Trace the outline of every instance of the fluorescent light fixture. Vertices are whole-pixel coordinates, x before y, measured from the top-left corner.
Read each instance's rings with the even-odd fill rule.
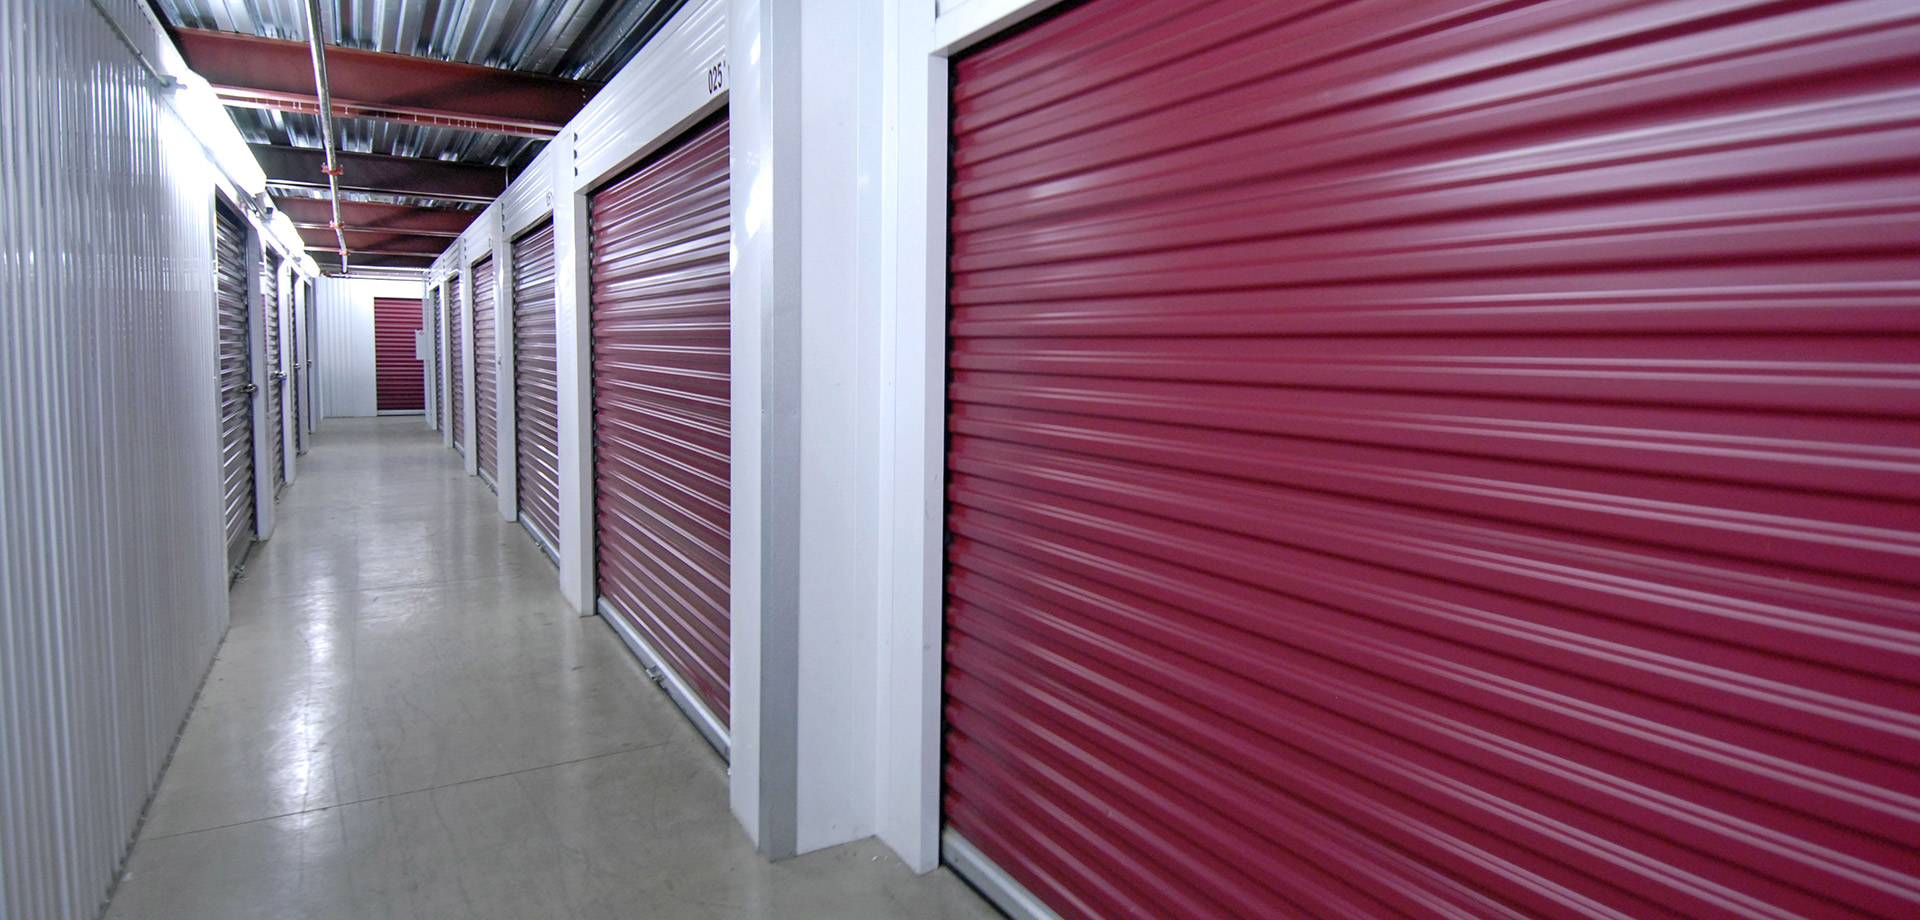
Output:
[[[266,177],[232,121],[225,107],[207,81],[191,71],[175,76],[176,83],[170,95],[175,110],[220,169],[248,195],[258,195],[266,189]]]

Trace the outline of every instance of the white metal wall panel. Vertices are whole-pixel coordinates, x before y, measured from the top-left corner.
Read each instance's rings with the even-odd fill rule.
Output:
[[[375,297],[418,298],[421,289],[417,282],[322,277],[314,282],[318,387],[321,398],[320,417],[364,417],[377,415],[377,391],[373,310]]]
[[[724,100],[727,33],[726,0],[690,0],[628,65],[574,118],[569,129],[575,133],[572,192],[594,188],[611,175],[673,138]]]
[[[0,0],[0,121],[9,137],[0,150],[0,489],[0,817],[0,919],[75,920],[96,916],[225,627],[227,608],[217,450],[212,251],[214,170],[100,11],[90,3]],[[142,25],[146,14],[136,0],[101,0],[121,22]],[[134,30],[149,55],[160,43]]]
[[[504,238],[509,239],[519,236],[553,211],[555,145],[548,145],[510,185],[505,194],[498,200]]]
[[[375,375],[373,309],[371,297],[355,297],[361,281],[323,277],[315,283],[316,318],[319,328],[318,333],[321,406],[322,417],[362,417],[377,415],[377,387]]]

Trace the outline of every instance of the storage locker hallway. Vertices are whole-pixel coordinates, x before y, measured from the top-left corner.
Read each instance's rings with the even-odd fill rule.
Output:
[[[579,618],[555,589],[552,565],[518,524],[500,519],[492,493],[415,417],[327,420],[306,458],[299,489],[285,493],[275,539],[258,546],[233,590],[232,624],[106,915],[113,920],[293,917],[316,918],[925,918],[984,920],[997,914],[946,870],[916,877],[876,839],[772,863],[760,856],[728,808],[726,766],[600,618]]]

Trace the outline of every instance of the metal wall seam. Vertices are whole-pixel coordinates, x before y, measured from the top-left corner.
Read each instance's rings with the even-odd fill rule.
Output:
[[[132,833],[227,623],[217,439],[212,165],[109,23],[90,4],[0,0],[0,118],[9,140],[0,150],[0,436],[0,661],[0,916],[10,920],[80,920],[96,915],[114,880]],[[143,14],[133,0],[104,0],[119,22],[139,23]]]

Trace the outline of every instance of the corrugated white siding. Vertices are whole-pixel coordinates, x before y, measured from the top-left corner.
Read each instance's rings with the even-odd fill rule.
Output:
[[[315,282],[317,367],[322,417],[364,417],[377,415],[377,393],[373,302],[376,297],[399,298],[419,298],[422,286],[417,282],[322,277]]]
[[[228,620],[217,474],[211,199],[215,178],[197,142],[159,100],[152,81],[99,12],[86,1],[0,0],[0,118],[7,140],[0,148],[0,919],[39,920],[93,917],[103,901]],[[146,25],[136,0],[106,0],[123,23]]]
[[[726,0],[690,0],[633,60],[626,65],[568,125],[575,136],[573,163],[558,165],[573,175],[572,190],[589,190],[611,175],[678,135],[676,128],[689,126],[725,96],[724,72],[710,75],[711,68],[725,66],[727,41]]]

